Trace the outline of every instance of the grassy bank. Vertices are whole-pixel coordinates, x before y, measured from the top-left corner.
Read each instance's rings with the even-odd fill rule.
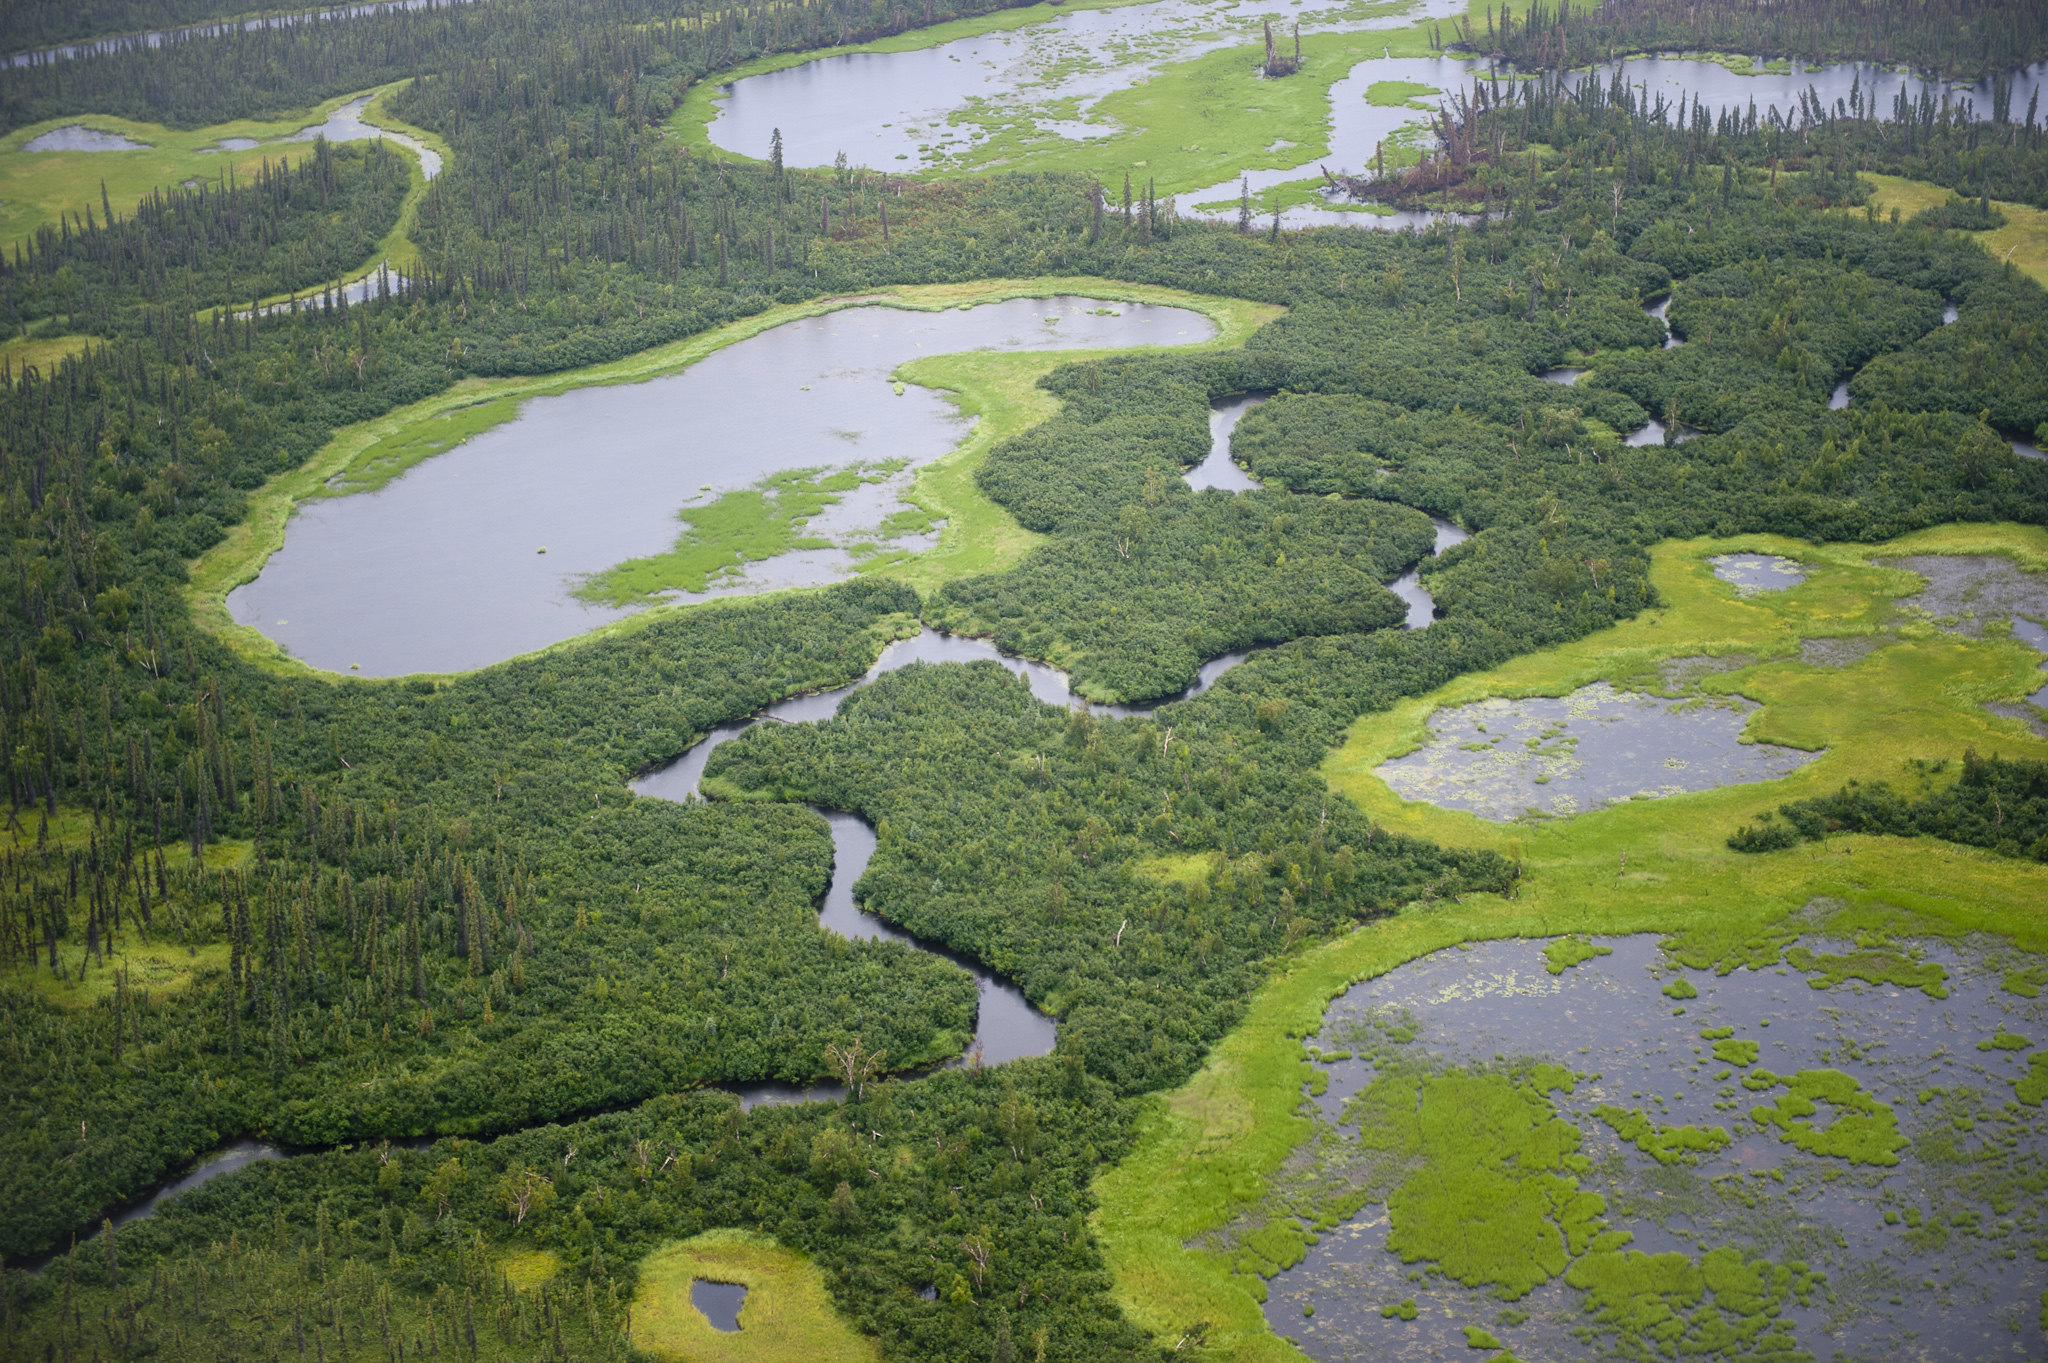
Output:
[[[251,663],[294,674],[328,676],[285,654],[262,632],[235,622],[225,606],[227,594],[256,576],[284,539],[290,516],[299,502],[339,492],[381,487],[415,464],[516,416],[524,399],[593,386],[641,382],[686,368],[708,354],[788,322],[866,303],[933,311],[1012,299],[1070,294],[1189,308],[1212,318],[1220,333],[1203,346],[1234,347],[1282,311],[1275,306],[1077,276],[922,286],[775,307],[744,320],[616,361],[544,376],[463,380],[439,395],[339,431],[315,458],[252,493],[248,515],[193,564],[184,592],[195,616]],[[945,520],[936,548],[909,560],[877,565],[877,570],[901,574],[924,590],[953,577],[1014,564],[1036,539],[982,494],[972,475],[994,442],[1045,418],[1055,401],[1034,386],[1039,376],[1078,354],[1091,352],[972,353],[919,359],[903,369],[901,377],[951,391],[963,412],[982,418],[967,441],[920,472],[909,495],[930,518]],[[657,607],[553,647],[569,645],[640,628],[668,607]]]
[[[641,1262],[631,1315],[631,1338],[634,1349],[657,1358],[704,1363],[816,1363],[820,1360],[869,1360],[881,1357],[876,1342],[856,1332],[832,1307],[820,1270],[808,1259],[766,1236],[741,1230],[714,1230],[656,1251]],[[718,1332],[690,1300],[690,1284],[698,1279],[747,1287],[736,1332]]]
[[[1300,1358],[1265,1325],[1260,1279],[1232,1274],[1220,1257],[1182,1247],[1256,1201],[1311,1125],[1297,1111],[1309,1072],[1297,1038],[1316,1027],[1328,1002],[1353,983],[1462,941],[1575,932],[1679,934],[1714,951],[1736,951],[1818,896],[1840,902],[1849,924],[1944,934],[1996,932],[2028,951],[2048,950],[2048,867],[1932,840],[1841,836],[1781,853],[1743,857],[1724,846],[1735,825],[1784,801],[1836,790],[1846,779],[1901,779],[1907,759],[1955,757],[1968,745],[2014,757],[2048,758],[2048,744],[1981,707],[2038,686],[2038,656],[2008,638],[1960,639],[1893,619],[1890,600],[1915,588],[1918,580],[1883,565],[1883,556],[1923,552],[2002,553],[2028,569],[2048,569],[2048,533],[2035,526],[1945,527],[1883,546],[1818,546],[1766,537],[1663,545],[1655,553],[1654,578],[1666,606],[1581,642],[1460,680],[1395,710],[1361,718],[1324,773],[1384,827],[1456,844],[1487,846],[1519,859],[1525,873],[1516,899],[1485,896],[1410,908],[1305,954],[1258,992],[1245,1018],[1187,1086],[1150,1104],[1133,1155],[1098,1179],[1098,1224],[1125,1309],[1169,1347],[1204,1321],[1213,1356],[1240,1360]],[[1665,659],[1704,655],[1756,661],[1705,679],[1707,691],[1737,691],[1760,701],[1745,737],[1826,751],[1788,779],[1618,805],[1543,825],[1505,824],[1399,799],[1372,769],[1422,743],[1431,710],[1490,696],[1560,695],[1596,680],[1645,682]],[[1743,598],[1712,576],[1706,557],[1736,549],[1795,555],[1810,573],[1798,589]],[[1801,638],[1867,636],[1882,645],[1845,669],[1800,663]]]
[[[2038,282],[2048,285],[2048,211],[2023,204],[2001,201],[1991,201],[2007,220],[2004,226],[1990,231],[1965,233],[1980,242],[1990,254],[2011,264]],[[1902,219],[1911,218],[1915,213],[1944,204],[1951,197],[1951,190],[1931,183],[1865,172],[1862,178],[1873,187],[1872,201],[1883,214],[1897,208]]]

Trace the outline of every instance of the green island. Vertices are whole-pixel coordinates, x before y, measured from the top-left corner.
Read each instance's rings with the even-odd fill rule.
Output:
[[[501,0],[341,14],[89,48],[10,66],[0,97],[0,758],[9,788],[0,839],[0,1358],[139,1360],[1295,1360],[1387,1355],[1783,1359],[2048,1348],[2048,460],[2048,120],[2015,74],[2048,54],[2039,8],[1982,0],[1845,17],[1822,0],[1511,4],[1422,19],[1398,3],[1340,3],[1292,20],[1168,5],[1144,42],[1077,40],[1112,2]],[[311,667],[229,605],[319,513],[399,503],[421,468],[572,390],[598,403],[790,323],[865,305],[930,311],[1065,296],[1189,309],[1215,327],[1201,344],[923,354],[890,372],[974,420],[956,447],[915,467],[886,441],[672,506],[677,537],[519,606],[610,606],[626,616],[470,671],[368,678]],[[1037,54],[931,118],[934,154],[916,170],[725,151],[707,133],[732,81],[841,57],[906,72],[981,37]],[[249,16],[229,0],[24,2],[0,27],[20,49]],[[1812,74],[1794,108],[1684,106],[1614,74],[1634,54],[1690,54],[1730,81]],[[812,523],[888,479],[924,549],[825,541]],[[785,553],[833,544],[856,568],[832,585],[680,601]],[[1318,170],[1356,106],[1418,114],[1343,174],[1341,205]],[[1833,68],[1862,60],[1984,83],[1876,99]],[[1172,202],[1284,156],[1296,171],[1190,216]],[[371,616],[393,604],[323,578],[308,597]],[[360,101],[366,133],[288,140]],[[1429,85],[1412,58],[1470,66]]]

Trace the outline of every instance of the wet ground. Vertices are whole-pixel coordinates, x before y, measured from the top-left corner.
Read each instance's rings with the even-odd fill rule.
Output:
[[[1735,784],[1776,779],[1819,756],[1784,747],[1738,741],[1755,703],[1738,696],[1689,696],[1674,700],[1597,683],[1560,698],[1489,699],[1436,711],[1428,721],[1432,737],[1421,749],[1383,764],[1375,772],[1405,799],[1425,801],[1499,821],[1573,815],[1621,800],[1655,798]]]
[[[1322,1153],[1296,1159],[1269,1208],[1311,1183],[1337,1187],[1358,1176],[1355,1095],[1396,1069],[1506,1071],[1531,1058],[1563,1066],[1577,1076],[1571,1092],[1550,1093],[1557,1115],[1577,1128],[1587,1162],[1578,1184],[1606,1199],[1605,1227],[1632,1233],[1631,1250],[1698,1257],[1722,1246],[1825,1273],[1808,1306],[1785,1304],[1800,1349],[1813,1358],[1968,1360],[2041,1358],[2048,1349],[2040,1321],[2048,1226],[2036,1184],[2048,1149],[2048,1110],[2014,1100],[2030,1054],[2048,1037],[2048,1003],[2006,989],[2007,970],[2039,961],[1982,941],[1893,943],[1889,949],[1930,983],[1925,989],[1847,979],[1821,990],[1792,965],[1725,975],[1678,967],[1649,935],[1595,941],[1610,952],[1551,974],[1540,941],[1498,941],[1438,952],[1348,991],[1328,1009],[1311,1049],[1332,1054],[1313,1108]],[[1267,1319],[1317,1360],[1468,1358],[1466,1326],[1487,1330],[1524,1360],[1608,1357],[1620,1337],[1587,1314],[1584,1294],[1555,1277],[1512,1304],[1388,1252],[1388,1204],[1377,1199],[1312,1244],[1304,1261],[1271,1280]],[[1891,1166],[1804,1152],[1751,1112],[1786,1095],[1762,1075],[1838,1070],[1889,1111],[1906,1143]],[[1721,1128],[1726,1144],[1666,1164],[1621,1138],[1595,1111],[1603,1105],[1643,1114],[1659,1127]],[[1810,935],[1798,943],[1821,961],[1854,945]],[[1845,1115],[1823,1100],[1812,1124],[1828,1130]],[[1407,1299],[1415,1319],[1381,1311]],[[1808,906],[1816,929],[1831,905]]]
[[[22,150],[29,152],[83,151],[89,152],[145,150],[149,144],[137,142],[119,133],[97,130],[80,125],[72,125],[48,131],[24,143]]]

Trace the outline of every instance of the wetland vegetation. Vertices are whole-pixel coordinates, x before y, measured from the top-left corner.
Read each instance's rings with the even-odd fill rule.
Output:
[[[2048,294],[1981,237],[2020,228],[2048,173],[2036,111],[1939,101],[1710,111],[1572,74],[1450,81],[1433,129],[1385,174],[1387,198],[1460,210],[1395,231],[1196,221],[1171,210],[1160,164],[1100,177],[1055,157],[988,175],[743,159],[671,130],[721,73],[938,24],[1030,23],[1022,8],[498,0],[178,41],[8,68],[0,93],[7,136],[125,117],[192,137],[244,118],[303,128],[370,91],[444,159],[431,183],[392,153],[328,146],[222,193],[107,192],[74,166],[6,280],[40,356],[0,384],[0,507],[12,582],[0,596],[0,1048],[0,1354],[76,1358],[865,1356],[979,1361],[1337,1356],[1357,1339],[1488,1352],[1817,1356],[1892,1350],[1905,1329],[1954,1353],[2040,1352],[2047,1236],[2037,1211],[2048,869],[2038,857],[2048,466],[2014,452],[2048,420]],[[1109,353],[935,354],[892,373],[954,393],[981,424],[907,490],[938,541],[838,583],[656,611],[469,672],[368,679],[297,663],[230,621],[222,602],[322,492],[399,487],[507,430],[521,402],[676,372],[800,319],[879,300],[931,307],[1065,295],[1196,308],[1217,323],[1212,343]],[[1776,775],[1510,821],[1400,795],[1378,772],[1427,743],[1430,715],[1493,701],[1531,708],[1598,687],[1741,725],[1740,739],[1812,756]],[[969,961],[1058,1024],[1050,1053],[978,1057],[976,977],[900,933]],[[1302,109],[1323,100],[1345,42],[1425,56],[1469,39],[1461,22],[1303,36]],[[403,240],[409,284],[281,313],[230,312],[259,289],[369,267]],[[1216,54],[1176,63],[1118,117],[1164,149]],[[2008,71],[2034,56],[2024,25],[1990,25],[1926,63]],[[884,649],[935,628],[1003,658],[876,669]],[[1198,489],[1218,404],[1253,394],[1226,451],[1240,478]],[[222,1171],[116,1225],[121,1209],[235,1140]],[[696,750],[705,800],[658,799],[650,773]],[[1557,1009],[1626,1005],[1657,1054]],[[1930,200],[1894,217],[1864,174],[1910,177]],[[1827,58],[1836,28],[1786,26],[1788,55]],[[1055,665],[1090,707],[1044,703],[1030,682]],[[749,1102],[739,1088],[773,1082],[829,1101]],[[740,724],[813,696],[817,722]],[[1989,215],[1913,218],[1953,194]],[[1584,35],[1523,8],[1517,33]]]

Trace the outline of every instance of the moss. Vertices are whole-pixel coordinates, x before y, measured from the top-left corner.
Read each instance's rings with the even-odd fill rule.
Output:
[[[1756,1064],[1761,1046],[1755,1041],[1746,1040],[1723,1039],[1715,1042],[1712,1052],[1716,1061],[1732,1066],[1745,1068]]]
[[[1570,1255],[1584,1252],[1606,1209],[1600,1196],[1584,1192],[1568,1173],[1582,1143],[1577,1128],[1559,1118],[1543,1094],[1498,1073],[1404,1071],[1381,1077],[1356,1098],[1348,1112],[1358,1125],[1360,1146],[1405,1174],[1386,1197],[1390,1225],[1386,1246],[1406,1262],[1433,1261],[1449,1276],[1469,1287],[1488,1287],[1510,1301],[1564,1271]]]
[[[2038,1106],[2048,1099],[2048,1050],[2029,1056],[2029,1071],[2015,1083],[2015,1097],[2019,1102]]]
[[[1710,1041],[1720,1041],[1731,1037],[1735,1034],[1733,1027],[1723,1027],[1702,1029],[1700,1035],[1702,1039]]]
[[[2036,965],[2008,970],[2004,975],[2003,988],[2008,992],[2030,999],[2039,998],[2044,985],[2048,985],[2048,966]]]
[[[1867,948],[1843,955],[1820,955],[1800,946],[1792,946],[1784,952],[1784,959],[1797,970],[1816,977],[1808,981],[1814,988],[1826,989],[1852,978],[1872,984],[1889,984],[1904,988],[1919,988],[1934,1000],[1948,997],[1946,986],[1947,971],[1938,963],[1920,961],[1894,950],[1883,948]]]
[[[1582,936],[1570,936],[1557,939],[1547,944],[1543,952],[1548,973],[1557,975],[1588,960],[1613,953],[1612,948],[1592,943]]]
[[[1686,1000],[1698,998],[1698,989],[1688,980],[1680,976],[1664,987],[1661,992],[1666,996],[1675,1000]]]
[[[1634,1251],[1590,1254],[1573,1265],[1566,1282],[1587,1293],[1586,1310],[1600,1327],[1621,1337],[1628,1356],[1643,1356],[1645,1344],[1660,1354],[1696,1357],[1763,1356],[1808,1357],[1798,1352],[1791,1322],[1782,1318],[1783,1308],[1794,1299],[1804,1303],[1819,1279],[1796,1261],[1784,1264],[1748,1259],[1738,1250],[1724,1247],[1705,1254],[1697,1263],[1681,1253],[1650,1255]]]
[[[1400,107],[1419,97],[1441,93],[1436,87],[1414,82],[1398,80],[1375,81],[1366,89],[1365,96],[1367,103],[1375,107]]]
[[[1664,1165],[1695,1164],[1699,1155],[1716,1153],[1730,1144],[1730,1135],[1723,1127],[1662,1126],[1655,1123],[1640,1109],[1623,1109],[1614,1105],[1601,1105],[1594,1110],[1594,1116],[1614,1130],[1618,1137]]]
[[[2026,1037],[2006,1032],[2001,1029],[1991,1037],[1979,1042],[1976,1047],[1981,1051],[2017,1051],[2027,1049],[2032,1044]]]
[[[1482,1350],[1495,1350],[1503,1347],[1499,1339],[1482,1327],[1469,1325],[1462,1328],[1468,1348]]]
[[[1380,1308],[1380,1315],[1386,1319],[1399,1319],[1405,1321],[1413,1321],[1418,1318],[1419,1310],[1413,1298],[1409,1298],[1397,1303],[1385,1305]]]
[[[1787,1078],[1775,1078],[1774,1086],[1789,1090],[1777,1103],[1753,1107],[1750,1116],[1760,1127],[1777,1126],[1781,1139],[1810,1154],[1842,1158],[1855,1165],[1896,1166],[1899,1151],[1910,1142],[1899,1132],[1894,1111],[1871,1096],[1855,1078],[1833,1069],[1803,1070]],[[1823,1102],[1832,1109],[1832,1119],[1824,1129],[1811,1123]],[[1768,1072],[1758,1070],[1752,1079]],[[1746,1078],[1745,1086],[1757,1087]]]

